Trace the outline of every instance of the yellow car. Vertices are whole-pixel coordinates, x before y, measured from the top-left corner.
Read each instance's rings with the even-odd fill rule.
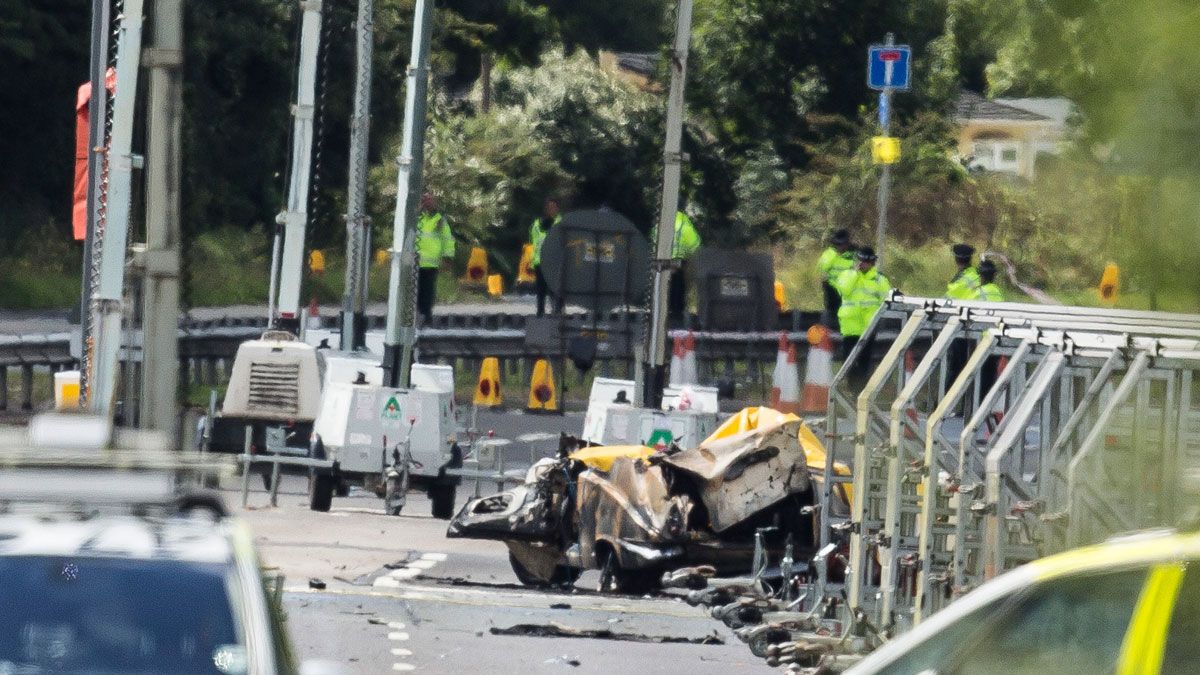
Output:
[[[1146,675],[1200,672],[1200,534],[1179,534],[1169,531],[1154,531],[1127,536],[1037,560],[990,581],[906,633],[882,646],[848,673],[940,674],[1025,673]]]

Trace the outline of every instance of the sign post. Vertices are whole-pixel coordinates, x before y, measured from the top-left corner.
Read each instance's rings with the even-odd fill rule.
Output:
[[[879,117],[882,136],[876,139],[875,147],[896,148],[896,152],[875,152],[875,161],[882,165],[881,177],[878,191],[877,206],[878,215],[876,252],[878,257],[877,268],[881,270],[884,256],[888,205],[890,196],[891,166],[899,157],[898,144],[890,139],[891,97],[893,90],[908,90],[911,70],[911,50],[909,46],[895,44],[893,34],[887,33],[885,45],[871,45],[868,51],[868,87],[879,92]]]

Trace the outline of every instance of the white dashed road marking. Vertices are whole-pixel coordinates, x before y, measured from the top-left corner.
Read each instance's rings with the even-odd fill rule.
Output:
[[[393,671],[411,671],[415,670],[415,666],[407,663],[398,662],[393,664]]]
[[[447,554],[443,553],[432,552],[428,553],[424,553],[421,557],[425,560],[429,560],[439,562],[445,561],[447,558]]]
[[[409,639],[410,635],[405,632],[392,632],[388,634],[388,639],[398,641],[405,641]]]
[[[397,656],[411,656],[413,652],[407,649],[399,648],[393,648],[391,651],[392,655]]]

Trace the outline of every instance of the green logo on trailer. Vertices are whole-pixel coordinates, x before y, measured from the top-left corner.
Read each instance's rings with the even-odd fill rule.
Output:
[[[392,396],[388,398],[381,414],[381,419],[396,421],[401,419],[401,411],[399,402],[396,396]]]
[[[644,445],[654,448],[657,452],[667,449],[673,441],[673,435],[670,429],[655,429]]]

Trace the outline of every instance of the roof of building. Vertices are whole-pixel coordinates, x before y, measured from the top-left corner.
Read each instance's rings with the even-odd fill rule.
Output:
[[[1047,98],[996,98],[994,102],[1011,107],[1017,108],[1043,116],[1053,121],[1057,124],[1065,126],[1069,118],[1074,111],[1074,105],[1069,99],[1061,97],[1051,97]]]
[[[960,120],[1018,121],[1037,122],[1050,122],[1053,118],[1014,105],[1003,103],[998,100],[987,99],[971,91],[963,90],[957,100],[955,117]]]

